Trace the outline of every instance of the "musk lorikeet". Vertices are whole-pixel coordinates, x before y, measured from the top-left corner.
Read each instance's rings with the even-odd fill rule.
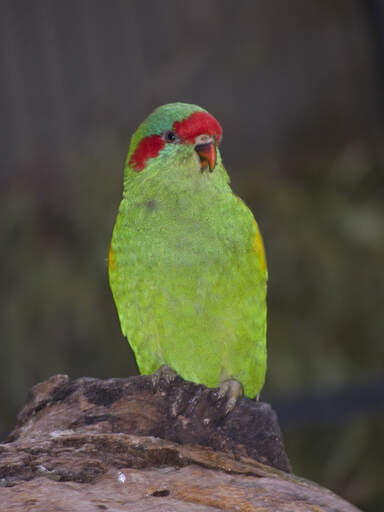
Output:
[[[109,256],[109,278],[123,333],[132,345],[141,374],[150,374],[164,365],[169,366],[185,379],[211,387],[221,386],[221,391],[232,396],[234,404],[242,389],[250,399],[259,393],[264,383],[266,367],[266,289],[267,271],[262,239],[256,222],[250,210],[231,190],[218,146],[222,137],[222,129],[216,119],[205,110],[195,105],[179,103],[160,106],[140,125],[132,138],[125,166],[123,195],[113,232]]]

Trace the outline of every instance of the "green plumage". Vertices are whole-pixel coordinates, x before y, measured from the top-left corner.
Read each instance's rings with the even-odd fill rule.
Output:
[[[142,138],[172,130],[174,121],[182,121],[196,111],[204,111],[197,106],[178,103],[162,106],[150,115],[133,136],[125,170],[124,191],[113,233],[109,261],[110,283],[120,319],[122,331],[132,345],[141,374],[150,374],[166,363],[184,378],[214,388],[225,379],[234,378],[242,384],[246,396],[255,397],[263,386],[266,367],[266,271],[263,247],[257,225],[250,210],[232,191],[217,148],[217,164],[212,172],[201,170],[199,158],[192,143],[166,144],[157,156],[148,159],[144,169],[138,172],[129,165],[130,158]]]

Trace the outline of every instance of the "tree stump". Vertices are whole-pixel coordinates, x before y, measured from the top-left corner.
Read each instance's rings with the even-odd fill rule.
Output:
[[[82,378],[72,381],[66,375],[57,375],[33,388],[13,430],[5,443],[0,444],[0,509],[8,511],[45,511],[78,512],[127,510],[137,512],[155,509],[159,512],[231,510],[249,512],[292,511],[331,512],[352,512],[358,510],[328,490],[291,474],[276,416],[268,404],[241,398],[231,413],[225,415],[225,401],[218,399],[217,391],[177,379],[170,384],[162,379],[155,388],[149,376],[105,380]]]

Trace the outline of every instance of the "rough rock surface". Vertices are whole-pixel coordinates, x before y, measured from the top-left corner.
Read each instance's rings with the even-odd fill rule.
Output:
[[[33,388],[27,403],[19,415],[17,424],[6,443],[0,445],[0,511],[71,511],[124,510],[147,511],[155,508],[159,511],[271,511],[352,512],[358,510],[329,491],[291,474],[275,414],[268,404],[241,398],[232,412],[225,417],[225,403],[217,397],[216,392],[177,378],[171,385],[162,379],[155,388],[148,376],[105,380],[82,378],[71,382],[67,376],[57,375]]]

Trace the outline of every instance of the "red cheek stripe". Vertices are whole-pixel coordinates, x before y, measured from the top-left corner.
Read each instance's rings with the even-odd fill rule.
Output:
[[[164,146],[165,142],[160,135],[153,135],[145,138],[140,141],[137,146],[129,161],[129,165],[135,169],[138,172],[142,171],[145,168],[147,160],[150,158],[156,157]]]
[[[193,143],[196,137],[203,134],[214,136],[216,139],[218,144],[222,136],[222,129],[216,118],[205,112],[195,112],[186,119],[180,122],[176,121],[173,125],[173,129],[182,140]]]

